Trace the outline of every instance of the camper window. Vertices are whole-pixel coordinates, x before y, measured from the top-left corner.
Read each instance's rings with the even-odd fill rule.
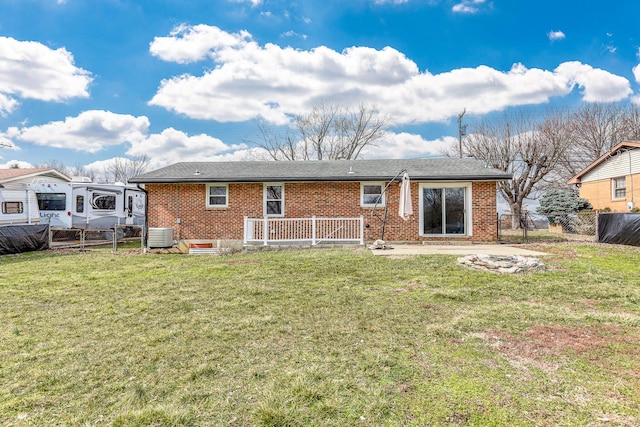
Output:
[[[91,204],[94,209],[101,210],[116,210],[116,196],[111,194],[94,194],[92,199]]]
[[[84,196],[82,195],[77,195],[76,198],[76,212],[79,213],[83,213],[84,211]]]
[[[2,213],[5,214],[19,214],[23,213],[23,203],[18,201],[14,201],[16,202],[3,202],[2,205]]]
[[[41,211],[64,211],[66,208],[66,193],[37,193],[38,206]]]

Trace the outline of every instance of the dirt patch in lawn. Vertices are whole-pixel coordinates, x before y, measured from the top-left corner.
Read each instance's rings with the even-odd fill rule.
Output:
[[[552,372],[560,368],[564,357],[575,356],[582,358],[600,367],[613,368],[609,349],[615,347],[618,354],[623,354],[640,361],[640,340],[638,331],[631,332],[615,325],[593,325],[582,327],[572,327],[556,325],[536,325],[519,335],[514,335],[504,331],[496,330],[488,330],[483,335],[492,347],[496,348],[504,354],[514,366],[521,368],[533,367],[541,369],[547,372]]]

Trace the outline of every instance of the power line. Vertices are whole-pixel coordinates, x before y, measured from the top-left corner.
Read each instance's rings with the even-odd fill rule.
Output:
[[[461,114],[460,112],[460,115],[459,113],[457,123],[458,121],[458,127],[459,149],[459,157],[461,158],[463,157],[462,144],[462,138],[465,134],[466,136],[466,131],[467,125],[462,126],[462,119],[464,115],[466,112],[466,106]]]

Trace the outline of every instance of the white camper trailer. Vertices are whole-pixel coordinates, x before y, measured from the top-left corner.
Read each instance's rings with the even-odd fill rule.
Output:
[[[34,190],[9,190],[0,188],[0,225],[12,225],[39,224],[40,218],[38,207],[38,202]]]
[[[41,223],[49,223],[52,228],[94,230],[105,230],[124,225],[143,226],[145,222],[146,206],[146,193],[139,188],[122,184],[97,184],[89,182],[39,182],[28,185],[35,192],[40,213]]]

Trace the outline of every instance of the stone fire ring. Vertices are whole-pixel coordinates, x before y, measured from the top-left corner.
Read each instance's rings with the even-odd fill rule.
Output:
[[[543,263],[539,259],[520,256],[495,256],[483,254],[476,254],[458,258],[458,263],[469,267],[475,269],[496,273],[504,273],[511,274],[524,273],[530,271],[542,271],[546,269]]]

